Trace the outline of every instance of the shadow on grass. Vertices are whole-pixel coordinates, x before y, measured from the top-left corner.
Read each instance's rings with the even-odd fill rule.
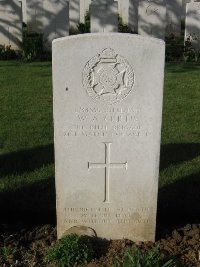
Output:
[[[11,67],[17,67],[21,66],[23,67],[27,66],[36,68],[40,67],[38,68],[50,68],[52,66],[51,61],[43,61],[45,62],[37,61],[39,62],[35,61],[36,62],[29,61],[31,62],[27,61],[28,62],[22,61],[17,61],[12,60],[8,61],[0,61],[0,68]]]
[[[53,143],[45,146],[41,146],[27,150],[23,150],[0,156],[0,178],[8,175],[12,175],[21,174],[24,172],[32,171],[43,166],[54,163],[54,150]],[[200,155],[200,143],[195,143],[185,144],[179,143],[181,144],[166,144],[161,146],[160,171],[168,167],[168,166],[178,164],[187,161],[191,160],[196,157]]]
[[[53,144],[48,144],[50,145],[36,147],[31,149],[14,152],[9,154],[1,155],[0,158],[0,178],[1,178],[7,175],[12,175],[21,174],[24,172],[28,172],[49,164],[54,163],[54,149]]]
[[[42,70],[43,71],[39,70],[36,69],[33,74],[35,75],[33,76],[38,78],[36,79],[43,78],[47,78],[47,77],[51,78],[52,74],[49,70],[50,69]],[[52,90],[52,87],[49,87],[50,90]],[[50,78],[48,82],[51,81]]]
[[[51,223],[55,224],[56,216],[56,210],[55,187],[55,181],[54,177],[48,177],[50,178],[28,185],[27,185],[18,190],[9,191],[0,193],[0,207],[1,213],[0,220],[0,224],[3,223],[16,224],[20,222],[21,223],[35,225],[42,224]]]
[[[22,221],[33,224],[38,224],[42,222],[46,223],[55,222],[55,184],[54,177],[49,177],[49,178],[23,187],[18,190],[8,191],[0,193],[0,211],[1,209],[0,223]],[[158,224],[158,232],[161,233],[163,229],[168,229],[188,223],[200,223],[200,173],[194,173],[189,176],[180,178],[178,181],[164,187],[159,190],[158,205],[158,214],[157,218]],[[35,169],[54,162],[53,151],[53,146],[51,143],[50,145],[38,147],[32,149],[1,156],[0,161],[2,167],[1,176],[3,170],[3,175],[24,173],[26,171],[31,171]],[[185,161],[189,161],[200,155],[200,144],[167,144],[162,146],[161,153],[161,168],[165,168],[170,165],[178,164]]]
[[[47,179],[24,187],[18,190],[0,193],[0,207],[1,213],[0,220],[0,224],[20,224],[28,225],[55,224],[56,218],[55,182],[54,177],[50,177]],[[158,199],[157,228],[157,239],[159,239],[177,227],[180,227],[186,224],[200,223],[200,173],[195,173],[182,179],[159,190]]]
[[[39,68],[37,67],[42,68],[50,68],[52,65],[51,61],[46,61],[42,62],[38,61],[40,62],[34,61],[36,62],[27,62],[27,64],[28,64],[32,67],[34,67]]]
[[[200,172],[198,172],[182,178],[172,184],[166,186],[160,189],[158,195],[158,207],[157,220],[160,231],[158,228],[158,232],[163,231],[160,229],[172,229],[178,226],[182,226],[186,224],[200,223]],[[162,233],[158,233],[159,236]]]
[[[18,67],[22,65],[23,64],[19,61],[14,61],[10,60],[8,61],[4,61],[0,60],[0,68],[4,69],[6,67]]]
[[[199,156],[200,156],[200,143],[190,143],[186,144],[182,143],[178,144],[177,143],[175,144],[165,144],[161,146],[160,163],[160,170],[162,170],[170,166],[171,165],[173,165],[185,162],[193,159]]]
[[[167,73],[187,73],[195,71],[193,70],[198,70],[199,72],[200,68],[200,64],[198,63],[181,63],[183,64],[177,63],[178,64],[167,63],[166,65]]]

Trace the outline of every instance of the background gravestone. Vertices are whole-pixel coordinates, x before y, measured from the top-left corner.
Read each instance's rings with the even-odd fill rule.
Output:
[[[187,3],[196,2],[200,2],[200,0],[182,0],[182,20],[185,21],[186,15],[186,5]]]
[[[114,1],[118,1],[118,6],[119,14],[121,17],[124,24],[128,25],[132,32],[137,33],[138,31],[138,0],[116,0]]]
[[[15,50],[19,50],[20,48],[20,44],[22,41],[22,8],[21,4],[22,3],[17,0],[1,0],[0,3],[0,45],[10,46],[11,48]]]
[[[166,34],[168,35],[173,34],[177,36],[180,36],[181,34],[181,24],[182,6],[182,0],[166,0],[167,16],[167,21]]]
[[[185,33],[185,41],[187,41],[189,40],[194,48],[199,49],[200,49],[200,2],[194,2],[186,5],[186,14]]]
[[[90,6],[90,17],[91,33],[96,32],[117,32],[118,30],[118,2],[114,2],[113,0],[97,0],[95,1],[93,0]]]
[[[93,0],[81,0],[80,3],[80,21],[81,23],[85,23],[85,17],[87,11],[88,13],[90,6],[90,5],[92,1]]]
[[[129,4],[130,0],[118,0],[118,6],[119,14],[122,19],[123,23],[128,25],[129,21]]]
[[[39,0],[27,0],[26,6],[27,10],[27,28],[29,32],[39,33],[43,33],[43,20],[44,16],[43,1]]]
[[[126,238],[137,241],[154,240],[155,236],[158,181],[160,140],[162,105],[165,45],[161,40],[129,34],[112,33],[102,34],[87,34],[58,39],[53,42],[53,80],[55,157],[57,209],[57,220],[58,238],[72,227],[81,226],[92,228],[100,238],[117,239]]]
[[[139,3],[138,25],[138,33],[141,35],[145,35],[154,37],[162,39],[165,39],[166,16],[166,7],[165,3],[161,0],[149,0],[151,1],[145,0],[140,0]]]
[[[191,2],[191,0],[182,0],[182,20],[185,21],[186,15],[186,4]]]
[[[80,22],[80,1],[83,1],[81,0],[69,0],[69,25],[70,29],[73,33],[74,30],[75,32],[79,29],[77,27]]]
[[[26,7],[26,0],[20,0],[18,1],[22,2],[22,16],[23,22],[27,24],[27,20]]]
[[[65,0],[61,0],[58,2],[55,0],[44,0],[43,3],[44,14],[43,21],[43,38],[44,46],[46,50],[51,50],[52,42],[55,39],[60,37],[64,37],[68,35],[69,35],[69,3]]]

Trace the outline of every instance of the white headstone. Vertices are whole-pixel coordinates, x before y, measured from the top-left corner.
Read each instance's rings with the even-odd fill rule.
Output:
[[[129,21],[129,1],[131,0],[118,0],[118,8],[120,17],[121,17],[124,24],[128,25]]]
[[[22,18],[24,23],[27,24],[27,20],[26,7],[26,0],[20,0],[18,1],[22,2]]]
[[[85,11],[84,7],[85,5],[84,0],[80,1],[80,23],[85,23]]]
[[[114,0],[118,2],[118,8],[120,17],[121,17],[124,24],[128,25],[132,32],[137,33],[138,29],[138,4],[139,0]]]
[[[200,2],[200,0],[182,0],[182,20],[185,21],[186,15],[186,4],[189,3],[196,2]]]
[[[10,46],[12,50],[19,50],[20,48],[20,44],[22,41],[22,8],[21,4],[22,3],[17,0],[1,0],[0,3],[0,45]]]
[[[93,0],[90,6],[90,15],[91,33],[100,32],[117,32],[118,30],[118,2],[114,2],[113,0]]]
[[[87,12],[89,12],[91,2],[93,1],[91,0],[81,0],[80,3],[80,21],[81,23],[85,23],[85,16]]]
[[[186,4],[191,2],[191,0],[182,0],[182,20],[185,21],[186,15]]]
[[[185,41],[190,41],[193,47],[197,49],[200,49],[200,3],[198,2],[194,2],[186,5],[186,14],[185,33]]]
[[[81,0],[69,0],[69,21],[70,29],[73,33],[74,30],[75,32],[78,31],[78,25],[80,22],[80,1],[83,1]]]
[[[43,36],[44,46],[46,50],[51,50],[53,40],[60,37],[64,37],[69,35],[69,3],[65,0],[60,0],[59,2],[50,0],[43,0],[44,15],[43,20]]]
[[[70,227],[81,226],[93,228],[99,237],[110,239],[117,239],[126,238],[137,241],[154,240],[155,236],[159,162],[162,104],[165,46],[163,41],[131,34],[113,33],[106,33],[102,34],[87,34],[57,39],[53,43],[54,132],[57,206],[57,226],[59,239]]]
[[[138,33],[141,35],[145,35],[163,39],[165,38],[166,16],[166,6],[163,0],[140,0],[139,3],[138,27]]]
[[[173,34],[176,36],[180,36],[181,34],[181,24],[182,6],[182,0],[166,0],[167,15],[167,19],[166,34],[168,35]]]
[[[27,10],[27,27],[29,32],[40,33],[44,32],[43,31],[43,20],[44,16],[43,1],[39,0],[27,0],[26,6]]]

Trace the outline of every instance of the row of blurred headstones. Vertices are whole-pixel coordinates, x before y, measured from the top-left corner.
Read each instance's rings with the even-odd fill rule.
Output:
[[[195,48],[200,49],[200,2],[185,0],[150,0],[60,0],[0,0],[0,45],[4,45],[9,46],[13,49],[20,49],[20,42],[22,42],[22,20],[27,26],[28,33],[39,33],[43,34],[43,41],[45,50],[51,50],[51,44],[53,39],[61,37],[68,36],[69,32],[73,33],[77,32],[77,25],[85,22],[85,15],[90,9],[90,32],[117,32],[119,23],[118,14],[133,33],[137,33],[141,35],[145,35],[163,39],[168,35],[173,34],[176,36],[181,36],[181,22],[185,23],[185,40],[189,40]]]

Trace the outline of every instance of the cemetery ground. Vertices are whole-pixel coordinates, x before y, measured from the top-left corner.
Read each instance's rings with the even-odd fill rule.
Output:
[[[11,61],[0,62],[0,97],[1,101],[0,110],[0,239],[0,266],[47,266],[43,261],[45,251],[56,239],[54,165],[53,138],[52,99],[51,62],[24,63]],[[172,257],[178,262],[176,266],[200,266],[200,141],[200,127],[199,118],[200,96],[200,65],[186,63],[167,63],[165,73],[164,101],[159,186],[156,244],[160,245],[161,257]],[[121,257],[126,248],[131,246],[132,242],[128,240],[114,241],[96,240],[95,245],[96,256],[99,258],[86,266],[112,266],[115,256]],[[154,244],[149,243],[140,245],[143,249],[150,248]]]

